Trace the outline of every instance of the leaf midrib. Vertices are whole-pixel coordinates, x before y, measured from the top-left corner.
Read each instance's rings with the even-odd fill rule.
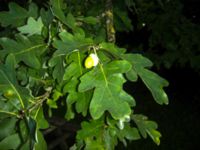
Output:
[[[17,95],[19,99],[20,103],[23,109],[25,107],[22,99],[19,93],[15,87],[12,83],[11,81],[10,83],[10,81],[6,75],[1,69],[0,71],[1,73],[6,80],[15,92]]]
[[[29,52],[35,49],[46,45],[47,44],[40,44],[33,46],[26,49],[20,50],[20,52],[13,53],[15,56],[21,54]]]

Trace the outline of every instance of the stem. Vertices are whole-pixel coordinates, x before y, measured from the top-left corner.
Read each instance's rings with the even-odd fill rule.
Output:
[[[33,111],[35,109],[39,109],[42,104],[46,99],[47,101],[47,99],[50,95],[51,91],[48,91],[42,95],[38,97],[37,96],[37,101],[31,106],[28,108],[29,112]],[[35,115],[36,117],[37,115],[37,111]]]
[[[13,112],[3,111],[5,110],[0,110],[0,113],[4,113],[12,116],[18,117],[18,114]]]
[[[105,0],[105,5],[106,9],[105,13],[106,19],[106,24],[107,34],[107,38],[108,42],[115,43],[115,32],[113,20],[113,9],[112,0]]]

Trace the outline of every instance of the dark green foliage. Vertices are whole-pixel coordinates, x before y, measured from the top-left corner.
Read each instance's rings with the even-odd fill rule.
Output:
[[[48,117],[54,116],[54,110],[59,110],[64,108],[65,118],[68,122],[73,119],[77,119],[77,113],[82,115],[83,119],[81,125],[81,129],[77,131],[76,142],[72,148],[97,149],[113,150],[120,140],[126,146],[128,141],[138,140],[142,137],[146,138],[148,134],[154,142],[159,145],[161,135],[157,129],[157,123],[150,121],[144,116],[135,114],[133,110],[136,105],[136,100],[124,90],[123,85],[128,81],[136,82],[139,76],[152,94],[155,101],[159,104],[168,104],[168,98],[163,88],[167,86],[168,82],[155,73],[148,69],[154,64],[145,57],[139,54],[135,54],[127,53],[125,48],[119,48],[116,44],[107,42],[106,35],[104,9],[98,6],[104,6],[104,2],[90,1],[87,2],[79,1],[82,5],[78,5],[78,1],[66,2],[62,0],[53,0],[45,4],[46,8],[40,8],[34,3],[29,4],[26,9],[15,3],[9,3],[9,11],[5,12],[0,12],[0,25],[10,30],[12,34],[8,34],[4,33],[0,40],[0,131],[0,149],[27,149],[46,150],[47,146],[40,129],[47,129],[49,126],[47,119],[47,112],[42,111],[48,111]],[[133,3],[129,0],[124,2],[117,2],[114,6],[115,24],[115,28],[120,31],[128,31],[133,29],[126,9],[126,3],[131,11]],[[86,60],[90,54],[97,57],[91,57],[88,63],[92,63],[92,67],[87,67]]]

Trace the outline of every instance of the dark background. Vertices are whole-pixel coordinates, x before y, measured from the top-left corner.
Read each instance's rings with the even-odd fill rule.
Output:
[[[142,113],[148,115],[150,119],[156,121],[159,126],[159,130],[162,134],[161,143],[160,147],[155,145],[150,138],[144,140],[140,140],[129,143],[127,149],[120,143],[117,149],[154,150],[189,150],[200,149],[200,143],[199,145],[200,135],[200,118],[199,120],[200,112],[200,71],[195,69],[191,67],[187,63],[182,66],[177,65],[173,65],[169,68],[162,66],[158,67],[160,68],[154,67],[153,70],[170,82],[169,87],[165,88],[166,91],[169,97],[169,105],[163,106],[158,105],[154,102],[152,97],[150,93],[142,83],[140,80],[137,84],[127,83],[125,86],[128,92],[134,95],[135,99],[137,99],[137,106],[135,110],[136,113]],[[145,28],[143,29],[130,32],[117,32],[116,37],[118,45],[124,46],[125,45],[133,45],[133,47],[135,43],[142,43],[148,49],[147,41],[149,37],[149,33]],[[193,22],[194,24],[199,25],[200,23],[200,0],[182,0],[183,8],[182,14]],[[7,5],[10,0],[0,0],[0,10],[8,10]],[[131,20],[135,22],[138,18],[130,13]],[[48,144],[55,136],[46,137]],[[73,142],[72,138],[67,140]],[[129,51],[133,51],[130,48]],[[74,137],[73,133],[71,137]],[[72,133],[75,131],[71,130]],[[24,4],[22,1],[20,3]],[[134,43],[131,41],[135,41]]]
[[[199,86],[200,84],[200,71],[193,68],[187,62],[182,66],[176,64],[176,62],[168,69],[161,65],[160,68],[154,67],[153,70],[163,77],[169,81],[169,87],[166,88],[166,91],[169,97],[169,106],[162,106],[155,104],[151,95],[149,91],[144,86],[141,81],[137,85],[129,83],[125,86],[131,94],[132,93],[137,100],[137,106],[135,112],[140,113],[141,112],[148,115],[150,119],[154,120],[158,123],[160,132],[161,131],[162,134],[161,142],[160,146],[156,146],[150,139],[135,141],[130,144],[127,149],[146,150],[195,150],[200,149],[200,143],[199,145],[200,135],[200,90]],[[136,43],[140,43],[142,42],[145,48],[148,49],[148,44],[149,32],[145,29],[135,31],[131,33],[117,33],[118,43],[122,44],[129,43],[133,45]],[[200,25],[200,0],[182,0],[183,9],[182,10],[182,15],[184,16],[196,25]],[[137,17],[131,15],[132,21],[137,20]],[[118,150],[119,149],[123,149],[123,146],[119,146]],[[144,55],[147,52],[143,52]],[[198,38],[200,38],[200,34]],[[132,41],[136,41],[135,43]]]

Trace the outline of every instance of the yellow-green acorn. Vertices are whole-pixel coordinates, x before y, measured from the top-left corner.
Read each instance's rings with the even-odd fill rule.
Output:
[[[3,95],[5,96],[3,97],[9,98],[13,96],[14,95],[14,91],[12,90],[7,90]]]
[[[97,66],[97,65],[99,61],[99,59],[97,55],[93,53],[91,53],[86,59],[84,64],[85,66],[85,68],[89,69],[95,66]]]

